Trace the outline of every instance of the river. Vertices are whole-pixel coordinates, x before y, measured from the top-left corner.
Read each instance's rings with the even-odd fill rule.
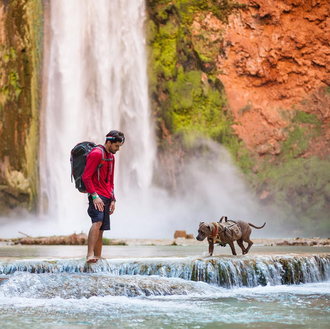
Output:
[[[233,257],[225,248],[218,249],[215,257],[206,257],[205,246],[104,246],[104,259],[94,265],[86,266],[84,257],[86,246],[0,246],[0,316],[1,328],[175,328],[328,328],[330,313],[330,248],[304,247],[272,247],[254,246],[251,255]]]

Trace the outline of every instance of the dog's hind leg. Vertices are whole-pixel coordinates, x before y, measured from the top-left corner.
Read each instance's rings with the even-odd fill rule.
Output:
[[[248,243],[247,249],[246,247],[245,252],[243,252],[243,254],[247,254],[251,247],[252,247],[253,243],[249,238],[244,241]]]
[[[246,250],[243,243],[243,239],[242,238],[238,240],[237,241],[237,242],[239,246],[242,250],[242,254],[245,254],[246,252]]]

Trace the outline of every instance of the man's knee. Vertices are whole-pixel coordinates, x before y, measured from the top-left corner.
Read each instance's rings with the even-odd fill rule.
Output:
[[[102,225],[102,222],[95,222],[91,225],[97,229],[100,229]]]

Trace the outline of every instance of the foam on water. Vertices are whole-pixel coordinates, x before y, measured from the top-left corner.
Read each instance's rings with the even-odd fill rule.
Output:
[[[141,328],[170,327],[179,328],[217,326],[235,325],[236,328],[242,328],[247,325],[263,328],[281,328],[300,327],[327,328],[330,311],[330,283],[304,284],[289,287],[281,286],[272,286],[249,288],[225,289],[201,283],[192,282],[191,284],[196,290],[185,295],[149,296],[140,296],[133,298],[122,296],[95,296],[80,299],[55,297],[51,298],[8,297],[0,292],[0,320],[4,328],[19,324],[21,328],[36,327],[40,325],[55,325],[60,328],[69,326],[74,328],[101,327],[113,328],[117,327],[128,328],[137,327]],[[184,281],[179,279],[153,278],[161,284],[171,282],[178,285]],[[17,277],[23,274],[32,276],[34,274],[20,273]]]
[[[259,286],[252,288],[240,288],[226,289],[221,287],[200,282],[189,281],[178,278],[169,278],[157,276],[125,275],[120,276],[107,273],[79,274],[75,273],[45,273],[36,275],[28,272],[17,272],[9,277],[0,287],[0,293],[2,297],[19,297],[41,299],[56,298],[71,299],[90,298],[94,296],[118,296],[135,297],[158,296],[199,296],[217,298],[217,297],[262,296],[270,294],[282,294],[291,293],[300,295],[317,294],[330,294],[330,286],[329,281],[317,284],[285,285],[275,285]]]
[[[46,273],[37,275],[24,272],[17,272],[0,286],[0,292],[6,297],[21,297],[42,299],[59,297],[65,299],[76,298],[74,299],[89,298],[96,296],[124,296],[128,297],[147,296],[188,295],[203,295],[213,292],[214,288],[202,282],[193,282],[175,278],[163,278],[156,276],[117,276],[109,274],[70,274],[66,273],[56,274],[50,274]]]

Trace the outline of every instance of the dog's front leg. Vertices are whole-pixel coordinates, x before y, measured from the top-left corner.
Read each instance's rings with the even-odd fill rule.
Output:
[[[214,247],[214,243],[213,239],[208,239],[209,247],[209,256],[212,256],[213,255]]]
[[[234,244],[231,240],[231,242],[229,242],[230,247],[233,255],[237,255],[236,251],[235,250]]]

